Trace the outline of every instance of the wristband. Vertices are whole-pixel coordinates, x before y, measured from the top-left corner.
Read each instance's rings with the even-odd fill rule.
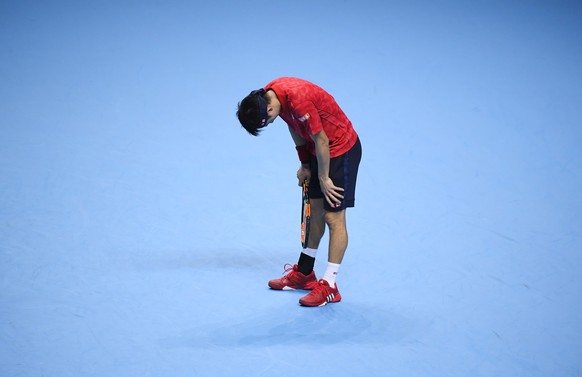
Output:
[[[311,157],[311,155],[307,147],[307,144],[303,144],[305,145],[297,146],[296,145],[296,149],[298,154],[299,159],[301,162],[302,163],[308,163]]]

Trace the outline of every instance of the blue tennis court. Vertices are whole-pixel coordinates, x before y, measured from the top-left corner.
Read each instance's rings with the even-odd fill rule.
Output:
[[[576,1],[296,1],[204,2],[190,1],[4,1],[0,6],[0,374],[7,377],[154,376],[273,376],[314,375],[359,376],[582,376],[582,290],[582,7]],[[296,263],[300,250],[299,225],[301,193],[296,184],[297,155],[285,124],[279,119],[258,138],[249,136],[234,117],[238,102],[250,92],[281,76],[296,76],[315,82],[331,93],[353,122],[364,148],[355,207],[347,212],[350,243],[337,279],[343,301],[317,309],[298,306],[302,292],[269,291],[267,280],[282,276],[284,263]],[[325,269],[327,241],[325,236],[315,265],[318,276]]]

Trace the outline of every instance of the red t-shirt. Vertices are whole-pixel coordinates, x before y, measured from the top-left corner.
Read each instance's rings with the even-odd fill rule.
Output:
[[[263,88],[267,90],[272,89],[276,94],[281,104],[281,111],[279,115],[295,132],[306,140],[311,153],[315,156],[315,145],[311,136],[316,134],[323,130],[329,139],[330,157],[336,157],[345,153],[356,143],[358,136],[353,128],[352,124],[331,95],[318,86],[305,80],[288,77],[283,77],[272,81]]]

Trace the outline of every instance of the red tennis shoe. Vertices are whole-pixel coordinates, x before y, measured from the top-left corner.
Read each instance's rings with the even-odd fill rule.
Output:
[[[307,290],[311,290],[318,286],[318,282],[313,271],[309,275],[305,275],[299,271],[297,265],[286,264],[284,272],[288,274],[278,279],[269,280],[268,284],[271,289],[278,290],[293,290],[298,289]]]
[[[320,279],[318,284],[310,293],[299,300],[299,303],[303,306],[315,307],[316,306],[323,306],[329,303],[335,303],[341,301],[341,296],[337,287],[337,283],[333,289],[325,279]]]

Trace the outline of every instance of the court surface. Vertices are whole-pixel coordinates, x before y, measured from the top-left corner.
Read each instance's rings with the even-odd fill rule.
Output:
[[[0,375],[8,377],[179,376],[581,376],[582,270],[582,12],[578,2],[391,1],[195,2],[179,1],[34,2],[9,0],[0,2]],[[320,308],[302,308],[297,303],[303,292],[277,292],[267,289],[268,280],[282,275],[284,263],[295,263],[300,251],[299,228],[301,193],[296,181],[297,157],[285,124],[279,119],[258,138],[247,135],[235,119],[236,104],[251,91],[280,76],[298,76],[317,83],[332,93],[354,124],[364,146],[355,207],[347,212],[350,244],[337,279],[343,302]],[[315,269],[320,277],[325,269],[327,241],[322,242]]]

